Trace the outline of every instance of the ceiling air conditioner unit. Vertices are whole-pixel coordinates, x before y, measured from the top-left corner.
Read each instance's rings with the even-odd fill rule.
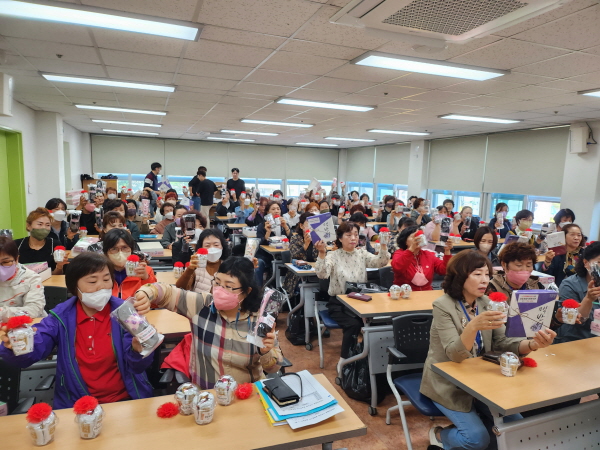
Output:
[[[565,4],[571,0],[530,0],[526,1],[516,0],[353,0],[331,18],[329,22],[361,28],[377,37],[405,41],[412,43],[440,47],[444,47],[448,43],[462,44],[498,31],[549,11]]]

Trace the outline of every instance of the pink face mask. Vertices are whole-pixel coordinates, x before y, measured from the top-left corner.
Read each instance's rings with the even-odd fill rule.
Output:
[[[214,305],[218,310],[222,311],[226,311],[231,310],[237,307],[241,302],[238,297],[239,295],[231,292],[221,286],[213,286],[212,296],[213,294]]]
[[[91,203],[89,203],[85,205],[85,207],[86,211],[91,212],[93,212],[94,211],[96,207],[95,204]]]
[[[513,285],[521,287],[528,280],[531,275],[531,272],[525,270],[519,271],[508,270],[505,276],[507,281]]]

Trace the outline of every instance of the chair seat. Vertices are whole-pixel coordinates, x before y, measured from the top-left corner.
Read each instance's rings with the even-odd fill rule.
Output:
[[[339,329],[341,328],[331,317],[328,311],[326,310],[321,310],[320,312],[319,310],[319,315],[324,326],[329,329]]]
[[[432,417],[437,416],[444,416],[430,399],[419,392],[422,378],[422,373],[416,373],[396,378],[393,380],[394,384],[399,391],[400,392],[406,395],[414,407],[423,415]]]

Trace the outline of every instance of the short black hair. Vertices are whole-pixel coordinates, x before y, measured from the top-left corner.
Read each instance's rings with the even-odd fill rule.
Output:
[[[471,273],[480,268],[487,266],[489,272],[490,278],[493,274],[493,269],[490,260],[480,252],[476,250],[469,250],[460,252],[451,258],[447,266],[446,273],[442,286],[445,293],[455,300],[461,301],[463,297],[463,286]]]
[[[134,240],[130,232],[125,228],[114,228],[106,233],[103,238],[103,253],[107,254],[109,250],[118,244],[121,239],[129,246],[132,252],[136,250],[136,245]]]
[[[363,197],[367,197],[367,200],[370,200],[370,198],[368,194],[364,193],[361,195],[360,196],[361,201]]]
[[[206,177],[206,170],[198,170],[197,172],[197,176],[198,175],[205,177]]]
[[[227,242],[223,234],[219,229],[215,228],[206,228],[200,234],[195,248],[197,250],[202,247],[203,242],[208,236],[213,236],[219,239],[222,247],[222,254],[220,260],[223,261],[229,257],[229,247]]]
[[[556,214],[554,217],[554,221],[556,225],[559,225],[561,221],[564,217],[571,217],[572,221],[570,222],[574,223],[576,219],[574,212],[570,209],[566,208],[564,209],[560,209]]]
[[[409,197],[408,200],[409,201],[414,200],[412,199],[417,199],[418,197],[414,195],[413,195]]]
[[[300,215],[299,220],[295,228],[296,228],[296,232],[301,235],[301,231],[300,227],[301,223],[303,226],[309,216],[314,216],[315,214],[308,212],[304,212],[304,213]]]
[[[397,243],[398,247],[399,248],[403,250],[407,250],[408,246],[407,245],[407,240],[410,236],[411,235],[419,230],[419,227],[415,226],[413,226],[405,229],[400,233],[397,239]]]
[[[487,234],[491,234],[493,241],[492,246],[492,250],[496,248],[498,243],[498,237],[495,231],[491,227],[487,226],[479,227],[474,236],[474,243],[476,248],[478,249],[482,238]]]
[[[510,262],[530,260],[534,266],[537,262],[537,255],[533,246],[526,243],[516,242],[512,242],[503,248],[499,255],[499,259],[501,263],[508,265]]]
[[[584,264],[584,260],[589,261],[600,256],[600,241],[595,241],[586,246],[576,264],[575,269],[576,274],[580,277],[586,279],[588,272]]]
[[[273,192],[273,196],[278,195],[280,195],[283,199],[284,195],[283,192],[280,190],[274,190]]]
[[[442,205],[445,205],[446,203],[450,203],[452,204],[452,208],[454,208],[455,204],[453,200],[449,198],[445,199],[442,203]]]
[[[65,283],[68,291],[73,295],[78,296],[78,291],[77,284],[80,279],[88,275],[102,271],[106,267],[108,267],[114,285],[114,267],[112,263],[104,254],[93,252],[84,252],[73,259],[65,276]]]
[[[175,213],[179,210],[184,209],[182,210],[188,211],[188,208],[184,206],[181,204],[176,204],[174,208],[174,213]]]
[[[162,165],[160,163],[156,162],[155,162],[151,164],[151,170],[153,171],[158,168],[162,168]]]
[[[354,212],[349,219],[349,221],[354,222],[360,224],[365,224],[366,226],[367,220],[367,219],[364,214],[359,212]]]
[[[107,199],[109,200],[105,200],[102,206],[105,213],[111,211],[112,211],[122,206],[123,206],[125,210],[126,208],[124,204],[121,200],[114,199],[114,200]]]
[[[358,197],[360,195],[358,191],[354,190],[350,192],[351,197],[352,195],[352,194],[356,193]]]
[[[173,209],[173,213],[175,209],[175,205],[174,205],[170,203],[164,202],[160,209],[160,213],[163,217],[166,213],[164,211],[165,207],[169,207]]]
[[[514,217],[517,224],[522,220],[526,219],[531,216],[533,220],[534,214],[530,211],[525,209],[516,213]]]
[[[14,240],[8,237],[4,236],[0,236],[0,254],[5,254],[9,256],[12,256],[15,261],[18,259],[19,255],[18,248]]]
[[[247,258],[240,256],[232,256],[222,262],[217,273],[221,273],[229,275],[238,279],[242,287],[242,292],[249,293],[241,304],[241,309],[248,312],[255,312],[259,310],[262,299],[262,292],[255,279],[254,272],[254,264]]]
[[[133,204],[136,208],[136,210],[138,206],[136,201],[133,199],[128,199],[126,200],[127,204]]]
[[[322,200],[318,202],[319,207],[324,203],[325,203],[329,206],[330,206],[328,201],[325,199]]]
[[[238,168],[232,168],[231,171],[231,173],[236,172],[240,173],[238,172],[240,172]]]
[[[403,216],[399,221],[398,224],[398,229],[399,229],[405,226],[408,227],[416,227],[417,225],[415,220],[408,216],[404,215]]]
[[[508,205],[506,204],[507,203],[501,202],[495,205],[495,211],[496,213],[500,211],[505,207],[508,209]]]
[[[342,222],[336,230],[336,239],[335,243],[338,249],[342,249],[343,246],[341,242],[341,239],[345,233],[351,232],[354,227],[360,233],[360,226],[356,223],[349,221],[345,221],[347,222]]]
[[[56,209],[59,205],[63,205],[66,211],[68,208],[66,204],[62,199],[58,198],[52,198],[46,202],[45,208],[50,211]]]

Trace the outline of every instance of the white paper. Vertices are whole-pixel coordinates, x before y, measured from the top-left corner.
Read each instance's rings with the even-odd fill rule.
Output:
[[[546,242],[548,246],[548,248],[552,248],[561,246],[565,246],[566,244],[565,234],[563,230],[559,232],[551,233],[546,236]]]
[[[292,429],[297,429],[302,427],[316,424],[325,420],[339,413],[345,411],[338,403],[329,407],[312,414],[300,417],[290,418],[286,420],[289,425]]]

